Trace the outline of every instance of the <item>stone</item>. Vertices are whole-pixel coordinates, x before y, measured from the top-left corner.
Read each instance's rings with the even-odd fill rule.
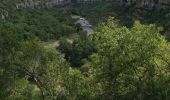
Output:
[[[102,2],[117,2],[121,4],[119,5],[129,6],[134,5],[138,8],[144,8],[151,9],[155,7],[160,8],[165,8],[170,7],[170,0],[76,0],[76,3],[86,4],[98,2],[104,1]],[[44,7],[45,4],[45,7],[50,8],[55,6],[68,5],[72,3],[73,3],[73,0],[46,0],[48,1],[40,0],[23,0],[25,1],[16,4],[16,7],[17,9],[22,8],[34,8],[38,7],[36,8]],[[75,3],[75,0],[74,2]]]

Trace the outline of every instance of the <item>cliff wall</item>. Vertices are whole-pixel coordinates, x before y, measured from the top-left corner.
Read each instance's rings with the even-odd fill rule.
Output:
[[[136,7],[140,8],[144,8],[151,9],[156,7],[157,8],[166,8],[170,7],[170,0],[18,0],[18,3],[16,3],[16,8],[36,8],[34,7],[42,8],[46,7],[49,8],[55,6],[63,5],[67,5],[73,3],[77,3],[81,4],[82,2],[82,4],[86,3],[86,4],[90,3],[101,2],[101,1],[106,2],[117,2],[121,5],[125,6],[128,5],[128,6],[130,5],[134,5]]]

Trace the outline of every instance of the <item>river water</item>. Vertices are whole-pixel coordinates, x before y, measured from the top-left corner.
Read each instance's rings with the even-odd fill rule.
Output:
[[[81,16],[74,15],[70,16],[72,17],[72,19],[76,20],[75,23],[76,24],[80,24],[80,25],[83,30],[84,31],[88,34],[86,35],[88,36],[93,33],[93,29],[91,24],[90,24],[88,20]]]

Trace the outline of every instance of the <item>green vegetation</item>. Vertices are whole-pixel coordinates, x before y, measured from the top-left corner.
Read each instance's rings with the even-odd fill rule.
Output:
[[[87,35],[82,35],[85,33],[81,33],[83,34],[80,34],[80,36],[77,40],[75,39],[73,43],[71,43],[65,39],[60,40],[60,45],[58,49],[60,50],[60,52],[65,54],[65,58],[75,67],[79,67],[83,64],[83,60],[87,59],[89,55],[90,57],[90,55],[95,52],[95,46],[93,42],[94,41],[92,41],[87,37],[85,36]]]
[[[42,40],[56,39],[62,36],[65,36],[71,34],[75,32],[75,30],[72,23],[71,18],[67,12],[63,12],[63,11],[56,10],[56,12],[55,13],[55,9],[49,10],[39,10],[33,9],[35,10],[30,9],[30,10],[19,11],[17,14],[12,16],[12,19],[10,19],[10,23],[11,22],[17,26],[23,29],[22,32],[25,37],[35,36],[40,38]]]
[[[113,7],[112,3],[108,4],[99,4],[96,6],[90,5],[86,7],[80,6],[73,6],[73,9],[60,8],[42,9],[14,9],[13,5],[16,1],[4,0],[0,3],[1,8],[9,11],[9,15],[7,18],[0,20],[0,99],[3,100],[170,100],[170,86],[169,82],[170,78],[170,44],[167,39],[162,33],[167,32],[168,34],[168,16],[159,17],[161,16],[159,14],[169,13],[167,12],[162,12],[156,15],[156,11],[152,11],[153,17],[154,15],[156,19],[146,18],[152,14],[137,10],[130,17],[126,17],[128,13],[123,14],[124,9],[116,10],[120,7],[115,6]],[[88,36],[82,30],[80,25],[74,25],[74,20],[70,18],[72,13],[81,15],[86,17],[95,25],[94,33]],[[143,14],[142,19],[138,19],[139,17],[134,18],[134,15],[138,15],[139,12]],[[130,12],[134,10],[130,8],[125,12]],[[9,2],[9,6],[4,6],[8,4]],[[116,16],[114,17],[108,17],[110,16]],[[149,23],[155,23],[153,24],[147,24]],[[136,21],[137,19],[141,21]]]
[[[89,5],[75,5],[72,11],[73,14],[76,14],[84,16],[89,19],[91,23],[92,21],[92,24],[97,25],[102,22],[107,20],[109,16],[113,16],[117,19],[119,20],[120,25],[130,27],[134,26],[133,25],[134,21],[138,20],[144,24],[151,24],[149,23],[155,24],[159,26],[164,27],[163,36],[164,34],[169,41],[170,39],[170,19],[170,11],[168,8],[167,10],[155,9],[149,10],[145,9],[135,8],[132,6],[127,6],[123,7],[118,4],[118,3],[115,2],[111,3],[113,2],[107,3],[103,2],[101,3]]]

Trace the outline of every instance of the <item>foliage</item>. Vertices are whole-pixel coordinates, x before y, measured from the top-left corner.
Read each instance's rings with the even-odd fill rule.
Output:
[[[76,67],[80,67],[83,63],[83,61],[89,57],[94,51],[95,53],[95,49],[94,44],[91,40],[91,39],[84,35],[83,36],[84,32],[82,35],[81,33],[79,38],[74,40],[73,43],[68,43],[70,42],[65,39],[63,39],[60,41],[60,45],[58,49],[62,52],[60,53],[64,53],[65,54],[65,58],[74,66]]]
[[[133,28],[129,29],[125,27],[120,27],[116,25],[112,19],[109,19],[107,23],[102,24],[95,33],[93,38],[96,44],[97,48],[97,53],[93,55],[90,60],[91,64],[90,66],[95,68],[97,73],[95,79],[97,83],[102,85],[102,94],[98,94],[98,96],[104,99],[111,99],[109,100],[118,99],[118,100],[125,99],[153,100],[168,99],[169,97],[168,90],[169,92],[169,87],[168,83],[169,77],[169,72],[168,68],[169,66],[170,58],[169,51],[170,53],[169,44],[164,37],[159,34],[160,28],[158,28],[154,25],[141,25],[138,21],[134,24]]]
[[[18,0],[2,0],[0,3],[0,11],[7,10],[9,13],[9,17],[4,20],[0,20],[0,95],[0,99],[5,100],[170,100],[170,86],[169,81],[170,77],[170,73],[169,69],[170,65],[170,45],[166,38],[160,34],[164,29],[153,24],[148,25],[142,24],[137,20],[131,27],[131,28],[123,26],[122,22],[110,17],[105,23],[102,23],[98,26],[93,34],[87,37],[80,27],[80,25],[74,25],[70,17],[70,13],[68,10],[52,8],[54,9],[16,9],[14,6]],[[91,21],[97,22],[100,18],[96,19],[97,16],[102,16],[110,12],[114,9],[111,4],[103,5],[101,3],[95,7],[89,8],[91,6],[84,7],[89,9],[85,9],[79,12],[80,9],[76,9],[75,13],[81,14],[91,19]],[[55,49],[43,48],[42,41],[46,41],[60,38],[59,43],[59,47]],[[71,39],[67,37],[71,35],[70,34],[78,32],[78,37]],[[166,20],[170,17],[159,17]],[[131,24],[129,20],[124,23]],[[169,23],[167,21],[166,28],[167,28]],[[155,22],[151,20],[145,22]],[[161,25],[166,22],[161,21]],[[91,9],[90,13],[86,13],[90,11],[87,10]],[[145,17],[150,15],[145,14]]]
[[[164,30],[162,30],[166,32],[160,32],[164,34],[169,41],[170,39],[170,32],[169,28],[170,24],[168,23],[170,23],[169,18],[170,20],[170,10],[168,9],[151,9],[153,10],[139,8],[135,8],[135,6],[127,6],[121,7],[123,6],[116,2],[105,3],[107,2],[100,2],[100,3],[88,5],[82,6],[84,5],[75,5],[72,11],[73,14],[80,15],[86,17],[92,23],[95,25],[102,23],[100,22],[105,22],[108,18],[109,16],[113,16],[117,19],[119,20],[119,24],[123,26],[130,27],[132,27],[135,20],[141,20],[139,21],[143,24],[148,24],[153,23],[160,26],[164,27]]]

